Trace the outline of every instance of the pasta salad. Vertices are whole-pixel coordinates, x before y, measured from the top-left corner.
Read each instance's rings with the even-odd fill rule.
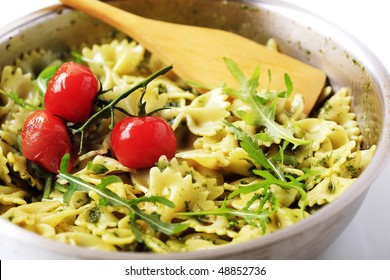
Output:
[[[171,73],[171,66],[162,66],[159,60],[134,41],[126,39],[115,39],[91,46],[84,46],[70,56],[60,56],[48,50],[39,50],[26,54],[12,65],[3,68],[0,80],[1,115],[0,144],[0,214],[2,218],[39,235],[72,245],[110,251],[149,251],[157,253],[180,252],[214,248],[261,237],[296,223],[312,214],[341,195],[356,179],[372,158],[376,148],[361,149],[362,136],[355,115],[351,110],[350,88],[342,88],[334,92],[329,86],[324,89],[323,96],[326,100],[310,117],[303,114],[304,100],[300,94],[291,95],[294,83],[285,75],[286,89],[276,90],[258,84],[258,67],[247,77],[231,59],[225,58],[226,67],[238,81],[239,88],[230,88],[225,85],[211,88],[181,81]],[[91,90],[97,94],[83,98],[72,89],[67,97],[56,97],[56,86],[64,82],[60,68],[71,60],[75,64],[73,72],[83,71],[84,82],[88,80],[87,91]],[[150,127],[140,129],[133,135],[141,135],[135,141],[130,131],[141,119],[143,123],[151,122]],[[67,112],[76,113],[76,118],[59,114],[58,108],[68,102],[70,107]],[[45,128],[37,134],[36,123]],[[77,114],[79,104],[84,115]],[[60,152],[54,155],[52,149]]]

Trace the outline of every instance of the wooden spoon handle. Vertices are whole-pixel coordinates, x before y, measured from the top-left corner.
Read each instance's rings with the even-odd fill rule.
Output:
[[[185,81],[192,81],[211,86],[218,86],[224,83],[231,87],[236,87],[237,83],[227,69],[223,61],[223,57],[229,58],[236,62],[246,75],[251,75],[256,66],[260,66],[260,84],[263,88],[280,89],[285,89],[284,76],[286,72],[291,78],[294,85],[294,93],[299,93],[303,95],[305,102],[305,113],[309,114],[324,86],[326,75],[320,70],[291,57],[271,50],[251,40],[230,32],[214,29],[178,24],[143,18],[102,2],[94,0],[60,0],[65,4],[91,15],[127,34],[168,65],[173,65],[174,72]],[[272,79],[269,85],[268,76],[268,69],[272,74]]]

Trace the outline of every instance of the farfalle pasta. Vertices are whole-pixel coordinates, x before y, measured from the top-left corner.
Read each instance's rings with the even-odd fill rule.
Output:
[[[113,117],[116,122],[124,117],[124,111],[136,116],[138,101],[142,95],[148,112],[153,111],[171,125],[177,138],[177,150],[173,159],[162,155],[153,167],[140,170],[128,168],[115,158],[111,150],[110,135],[110,119],[100,118],[85,132],[82,153],[78,155],[70,177],[54,177],[50,186],[42,170],[27,160],[21,153],[18,140],[24,120],[33,112],[41,108],[44,94],[38,74],[32,71],[61,63],[60,56],[45,50],[37,50],[18,59],[15,65],[2,68],[0,84],[1,115],[0,144],[0,214],[2,218],[45,237],[76,246],[109,251],[151,251],[156,253],[179,252],[210,249],[242,242],[268,234],[296,223],[314,213],[320,208],[336,199],[348,189],[369,163],[375,152],[376,146],[363,150],[361,146],[362,138],[356,118],[351,109],[350,89],[342,88],[335,92],[329,86],[323,90],[328,100],[310,117],[303,114],[304,100],[298,93],[292,96],[268,89],[257,91],[251,84],[255,85],[256,72],[241,85],[241,89],[216,88],[200,93],[198,87],[190,87],[172,75],[157,77],[143,90],[139,89],[118,103]],[[101,82],[102,92],[99,98],[110,101],[161,67],[159,60],[134,41],[115,39],[109,42],[80,49],[78,58],[94,72]],[[89,191],[78,188],[67,198],[70,182],[65,178],[77,178],[77,182],[90,186]],[[170,226],[182,225],[181,230],[169,232]],[[260,115],[265,119],[259,120],[253,118]],[[233,74],[241,75],[237,68]],[[160,230],[163,224],[166,230]]]

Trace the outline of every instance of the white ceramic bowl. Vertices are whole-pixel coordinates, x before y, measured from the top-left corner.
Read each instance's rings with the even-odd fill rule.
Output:
[[[328,75],[330,84],[336,89],[340,86],[351,86],[353,94],[353,109],[357,114],[359,124],[364,135],[364,146],[376,144],[378,148],[371,162],[356,182],[339,198],[303,221],[299,223],[266,236],[240,244],[207,251],[158,255],[149,253],[119,253],[95,251],[79,247],[75,247],[44,238],[14,225],[6,220],[0,219],[0,231],[1,241],[20,251],[35,248],[61,258],[112,259],[250,259],[307,259],[314,258],[332,243],[346,227],[353,218],[361,205],[371,184],[378,175],[387,160],[387,154],[389,150],[389,98],[390,80],[385,68],[371,52],[360,42],[323,19],[300,8],[284,3],[270,0],[264,1],[243,1],[195,0],[188,1],[171,0],[134,0],[113,2],[122,8],[144,16],[168,21],[219,28],[234,31],[262,43],[271,37],[276,38],[282,51],[324,70]],[[111,28],[85,15],[59,5],[50,7],[25,17],[0,30],[0,67],[10,64],[23,53],[41,47],[50,48],[54,51],[69,51],[69,46],[79,42],[95,42],[115,31]]]

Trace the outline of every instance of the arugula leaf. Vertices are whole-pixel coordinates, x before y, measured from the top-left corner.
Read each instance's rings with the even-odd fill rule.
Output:
[[[244,219],[248,223],[258,227],[257,221],[258,221],[262,230],[264,234],[266,229],[265,226],[268,220],[269,214],[267,209],[263,210],[260,207],[258,211],[252,211],[245,208],[240,210],[226,207],[226,201],[223,202],[220,208],[213,210],[206,211],[190,212],[181,212],[177,213],[177,217],[205,216],[211,216],[209,215],[219,216],[223,216],[227,218],[236,217],[240,217]]]
[[[305,145],[311,143],[311,141],[297,138],[294,137],[294,132],[292,128],[281,125],[275,121],[276,107],[276,98],[271,102],[266,98],[257,94],[257,89],[259,84],[260,70],[257,66],[249,80],[233,60],[227,58],[223,58],[228,69],[240,85],[240,89],[236,90],[229,88],[225,88],[225,91],[229,94],[240,99],[249,105],[251,108],[250,112],[242,111],[237,112],[242,119],[247,123],[251,125],[262,126],[267,128],[269,134],[276,138],[284,139],[294,145],[293,149],[300,145]],[[277,95],[285,97],[290,95],[293,89],[293,85],[287,73],[284,77],[286,87],[286,91]]]
[[[286,88],[286,90],[284,91],[278,92],[278,97],[283,98],[288,98],[291,94],[293,90],[293,82],[292,82],[290,77],[286,72],[284,75],[284,80]]]
[[[80,52],[73,50],[70,53],[71,57],[73,57],[75,61],[81,64],[84,63],[89,63],[96,64],[96,61],[87,57],[82,55]]]
[[[16,93],[11,91],[7,92],[1,89],[0,88],[0,93],[8,97],[16,103],[14,104],[16,104],[24,108],[25,109],[35,110],[39,110],[43,109],[43,106],[38,106],[31,104],[27,102]]]
[[[305,185],[296,179],[290,176],[290,182],[282,181],[276,178],[270,173],[266,171],[262,170],[254,170],[253,172],[257,175],[264,178],[269,184],[275,184],[283,188],[288,189],[293,189],[297,190],[300,194],[303,200],[305,200],[306,196]]]
[[[228,199],[232,198],[240,194],[246,194],[258,191],[259,189],[263,189],[263,194],[267,193],[269,188],[272,183],[266,180],[262,180],[262,181],[257,182],[246,185],[243,185],[241,186],[236,190],[229,194]]]
[[[255,162],[253,163],[260,165],[266,169],[271,170],[276,174],[281,181],[285,181],[283,173],[280,169],[275,162],[265,156],[262,150],[258,145],[255,140],[248,135],[240,128],[235,127],[233,124],[226,122],[226,124],[229,128],[241,142],[240,141],[240,146],[247,152],[249,157]]]
[[[269,187],[273,184],[277,185],[285,189],[296,189],[301,196],[303,203],[301,208],[303,213],[306,206],[306,194],[305,184],[301,182],[312,176],[315,176],[318,172],[308,169],[304,169],[305,174],[296,178],[289,176],[285,176],[279,165],[271,158],[267,157],[257,143],[256,140],[247,134],[240,128],[235,127],[233,124],[227,122],[225,123],[240,141],[240,146],[247,152],[249,157],[254,161],[253,162],[266,170],[262,170],[256,169],[251,172],[265,180],[258,182],[243,186],[231,193],[227,198],[231,198],[239,194],[246,194],[258,191],[259,189],[263,189],[262,195],[264,204],[266,200],[272,197],[267,195]],[[273,158],[279,160],[283,163],[285,159],[284,151],[288,142],[284,142],[279,151]],[[275,174],[277,178],[271,174]]]
[[[104,165],[98,164],[92,162],[88,162],[87,166],[87,170],[92,172],[96,174],[104,174],[109,171]]]
[[[44,190],[42,198],[45,199],[49,198],[50,193],[53,183],[54,176],[51,174],[49,174],[44,177],[45,181],[44,188]]]
[[[46,92],[47,86],[49,82],[54,75],[56,71],[57,71],[61,64],[59,61],[58,62],[51,65],[47,67],[42,71],[40,73],[37,78],[37,84],[39,92],[41,96],[44,96]]]
[[[169,200],[164,197],[160,196],[144,196],[128,201],[129,204],[134,205],[138,204],[142,202],[149,202],[158,203],[171,208],[174,208],[175,206],[173,202]]]
[[[66,180],[69,184],[63,198],[65,203],[69,201],[75,191],[94,191],[103,199],[105,203],[114,206],[120,206],[128,208],[131,212],[130,217],[134,219],[138,218],[146,222],[155,230],[163,233],[169,235],[175,234],[183,231],[187,229],[188,225],[173,223],[167,223],[160,220],[160,215],[156,214],[147,214],[136,205],[142,202],[149,202],[160,203],[169,207],[174,207],[174,204],[170,201],[162,197],[153,196],[149,197],[143,197],[133,200],[127,200],[122,198],[106,187],[109,185],[115,183],[121,182],[121,179],[117,176],[109,176],[101,180],[101,183],[95,186],[91,185],[74,175],[68,173],[68,166],[70,157],[69,154],[65,154],[61,162],[60,169],[58,177]],[[132,222],[134,232],[136,235],[140,232],[138,228],[134,228],[136,225],[135,221]]]
[[[139,228],[136,222],[137,219],[136,216],[135,212],[129,212],[129,214],[128,214],[130,218],[130,224],[132,228],[132,230],[135,236],[136,241],[139,243],[143,242],[142,241],[142,233]]]
[[[288,142],[286,141],[285,140],[281,146],[279,146],[279,150],[278,153],[272,156],[272,160],[276,162],[280,162],[281,164],[285,164],[291,166],[295,166],[298,164],[296,159],[294,158],[296,157],[285,155],[284,151],[287,148]]]
[[[258,191],[258,190],[263,189],[262,193],[262,197],[261,204],[264,205],[266,201],[269,201],[272,197],[272,193],[268,191],[271,185],[277,185],[282,188],[287,190],[292,189],[297,190],[301,197],[302,203],[301,207],[302,217],[306,216],[305,215],[305,210],[307,203],[307,195],[304,183],[299,182],[297,179],[290,176],[286,177],[291,181],[282,181],[276,178],[270,173],[268,171],[260,170],[252,170],[256,175],[263,178],[265,180],[240,187],[229,195],[228,198],[234,197],[240,194],[246,194]]]
[[[302,214],[304,217],[304,210],[306,206],[307,195],[304,183],[299,181],[302,180],[307,176],[298,177],[298,179],[291,176],[286,176],[291,181],[283,181],[276,178],[269,172],[264,170],[253,170],[253,173],[260,177],[261,177],[265,180],[247,185],[242,186],[238,189],[232,192],[227,198],[231,198],[240,194],[246,194],[260,190],[258,189],[263,189],[262,195],[265,196],[268,192],[270,186],[274,184],[279,186],[284,189],[296,189],[301,196],[302,203],[301,208]]]

